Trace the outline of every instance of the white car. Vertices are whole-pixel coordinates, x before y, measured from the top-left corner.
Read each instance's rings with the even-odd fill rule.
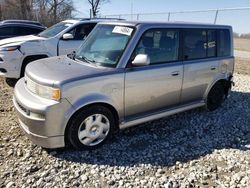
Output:
[[[8,78],[18,78],[23,77],[26,65],[32,61],[44,58],[55,56],[70,54],[80,46],[84,38],[88,35],[98,22],[103,21],[103,19],[83,19],[79,20],[66,20],[59,23],[49,28],[37,35],[31,35],[0,40],[0,76]]]

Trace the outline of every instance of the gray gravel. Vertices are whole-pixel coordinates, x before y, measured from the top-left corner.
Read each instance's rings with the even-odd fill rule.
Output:
[[[17,119],[13,109],[11,101],[12,89],[3,84],[3,80],[0,80],[0,137],[0,187],[107,187],[164,187],[168,188],[181,187],[249,187],[250,181],[250,76],[235,74],[236,85],[229,100],[224,103],[222,107],[214,112],[208,112],[201,108],[175,115],[120,132],[111,140],[101,148],[91,151],[77,151],[66,149],[47,151],[32,144],[19,129]]]

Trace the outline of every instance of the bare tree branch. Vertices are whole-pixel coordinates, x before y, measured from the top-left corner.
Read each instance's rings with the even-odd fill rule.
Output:
[[[22,19],[37,20],[44,24],[44,25],[49,26],[67,18],[71,17],[73,10],[74,12],[73,1],[71,0],[6,0],[1,2],[0,17],[2,19]]]
[[[110,2],[110,0],[87,0],[87,1],[90,5],[91,6],[91,10],[93,17],[96,17],[100,10],[100,7],[102,4]]]

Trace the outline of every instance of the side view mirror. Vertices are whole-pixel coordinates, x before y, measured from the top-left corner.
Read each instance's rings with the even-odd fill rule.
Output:
[[[64,33],[66,34],[63,34],[62,38],[65,40],[73,39],[74,38],[72,34],[68,33]]]
[[[132,62],[132,65],[135,66],[139,67],[140,66],[145,66],[150,64],[150,59],[148,55],[146,54],[138,54]]]

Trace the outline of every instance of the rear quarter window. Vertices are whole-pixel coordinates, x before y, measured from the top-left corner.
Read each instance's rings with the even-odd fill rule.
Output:
[[[231,41],[230,30],[226,29],[185,29],[183,35],[183,52],[184,60],[191,60],[208,58],[217,57],[221,57],[230,56],[231,52]]]
[[[218,30],[218,56],[221,57],[226,56],[230,56],[231,52],[231,39],[229,30],[224,29],[222,30]]]

